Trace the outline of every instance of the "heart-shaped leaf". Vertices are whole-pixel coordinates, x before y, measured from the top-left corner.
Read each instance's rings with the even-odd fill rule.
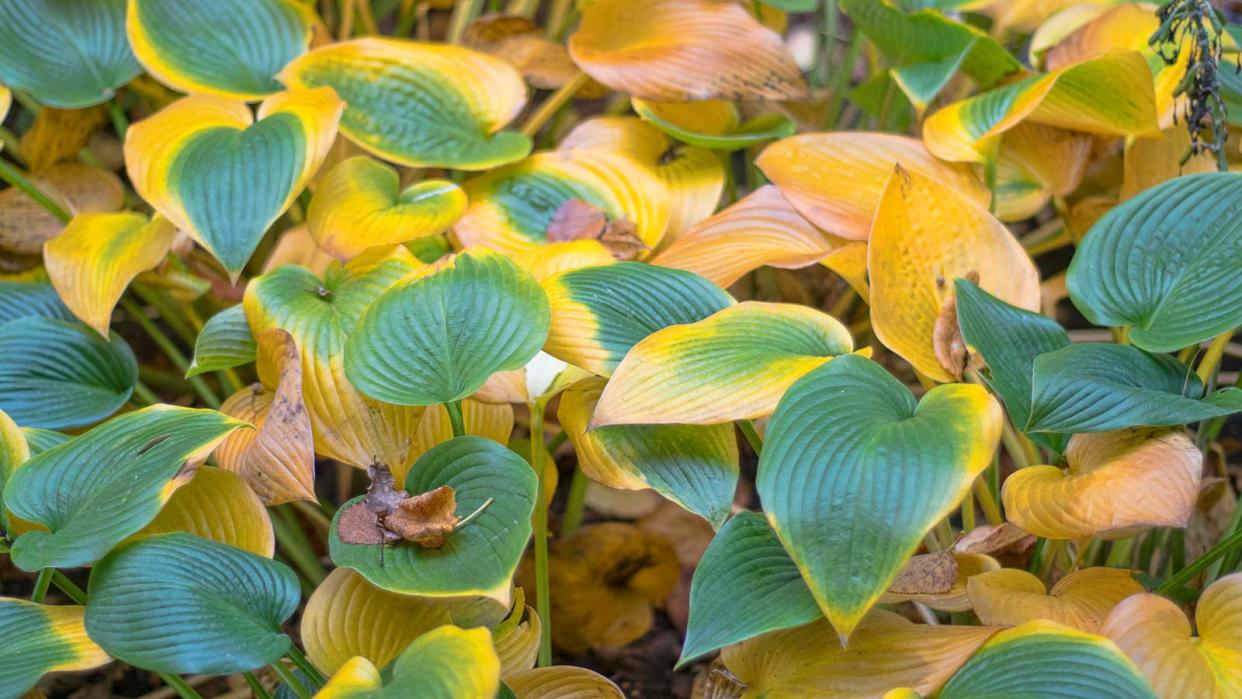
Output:
[[[0,665],[0,697],[15,699],[26,694],[45,673],[60,671],[81,671],[104,665],[111,660],[107,653],[88,637],[84,625],[84,606],[55,606],[33,603],[23,599],[0,597],[0,651],[4,654],[5,662]]]
[[[399,405],[429,405],[458,400],[476,392],[493,372],[522,368],[541,349],[551,319],[547,298],[533,277],[502,255],[484,250],[468,250],[430,267],[386,290],[363,314],[345,346],[345,371],[351,383],[370,397]]]
[[[124,150],[127,171],[138,194],[180,229],[187,232],[221,262],[235,280],[271,224],[288,208],[321,164],[333,142],[343,104],[329,88],[281,93],[266,99],[258,108],[257,121],[244,103],[210,95],[187,96],[128,129]]]
[[[848,331],[833,317],[804,306],[749,301],[733,305],[695,323],[670,326],[652,334],[634,346],[614,372],[595,409],[592,427],[622,424],[714,424],[769,415],[786,389],[804,374],[836,357],[854,350]]]
[[[1242,324],[1242,277],[1232,261],[1242,254],[1242,224],[1230,212],[1242,204],[1242,174],[1213,173],[1180,177],[1151,188],[1108,212],[1091,228],[1073,259],[1066,279],[1075,306],[1095,325],[1130,327],[1130,342],[1152,352],[1170,352],[1205,340]]]
[[[929,530],[960,502],[976,478],[990,463],[1001,433],[1002,410],[981,386],[956,384],[933,388],[917,403],[907,388],[871,360],[847,354],[804,376],[786,392],[768,427],[756,484],[769,519],[825,614],[844,639],[889,586]]]
[[[348,105],[341,119],[341,132],[353,142],[384,159],[412,168],[436,167],[466,170],[484,170],[524,158],[530,151],[532,141],[525,134],[501,130],[522,110],[526,100],[526,87],[519,73],[504,60],[460,46],[368,37],[321,47],[288,64],[278,77],[289,88],[331,86]]]
[[[400,190],[398,173],[393,168],[364,156],[357,156],[337,164],[320,179],[307,212],[308,231],[322,249],[343,260],[351,259],[370,247],[395,244],[444,232],[459,218],[466,208],[466,196],[456,184],[445,180],[427,179]]]
[[[670,136],[690,145],[711,149],[730,151],[744,149],[769,140],[792,136],[796,126],[787,116],[777,113],[766,114],[743,122],[735,104],[721,100],[711,100],[688,102],[657,102],[635,99],[632,104],[636,114]]]
[[[188,0],[135,0],[129,3],[127,30],[136,57],[149,74],[178,91],[193,94],[204,93],[248,101],[260,100],[283,89],[274,77],[286,64],[306,51],[317,19],[309,7],[295,0],[215,0],[205,3]]]
[[[239,303],[221,311],[207,320],[195,341],[193,360],[187,372],[187,378],[208,372],[233,367],[254,362],[256,355],[256,343],[246,318],[243,306]]]
[[[1019,569],[1005,568],[976,575],[968,581],[968,592],[973,610],[985,625],[1016,626],[1035,619],[1046,619],[1083,631],[1095,633],[1111,609],[1128,596],[1143,592],[1143,587],[1132,578],[1129,571],[1113,568],[1094,567],[1076,570],[1063,577],[1049,591],[1035,575]]]
[[[123,406],[131,395],[138,375],[135,357],[123,339],[115,335],[106,341],[95,331],[80,323],[40,317],[27,317],[0,323],[0,407],[22,426],[55,429],[86,426],[107,417]]]
[[[45,105],[66,109],[82,108],[108,101],[118,88],[142,72],[131,51],[125,33],[126,0],[100,0],[93,2],[50,2],[46,0],[14,0],[0,5],[0,82],[13,89],[28,92]]]
[[[96,565],[91,574],[85,624],[90,636],[112,655],[132,665],[161,672],[176,673],[231,674],[253,669],[278,660],[292,643],[280,628],[299,606],[300,590],[295,573],[283,564],[246,551],[184,533],[153,535],[118,547]]]
[[[478,509],[489,499],[494,500],[473,521],[448,535],[442,547],[433,550],[408,541],[385,545],[349,544],[341,541],[340,529],[343,514],[362,504],[362,496],[343,504],[333,522],[329,540],[331,557],[337,565],[355,569],[375,585],[394,592],[432,597],[487,596],[507,603],[513,573],[530,536],[536,486],[535,473],[519,455],[500,444],[475,436],[464,436],[436,446],[421,457],[410,470],[404,489],[410,494],[425,493],[442,486],[450,486],[455,492],[458,516],[464,517]]]
[[[117,543],[150,523],[177,488],[189,481],[195,469],[221,439],[244,424],[215,411],[156,405],[119,416],[28,460],[11,476],[4,493],[5,505],[18,517],[47,526],[48,531],[30,531],[19,537],[12,547],[13,562],[24,570],[88,565],[98,559]]]

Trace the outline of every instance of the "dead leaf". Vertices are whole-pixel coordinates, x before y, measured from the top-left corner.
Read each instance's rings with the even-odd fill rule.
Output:
[[[114,174],[101,169],[75,163],[62,163],[29,178],[71,215],[82,213],[105,213],[119,210],[124,202],[124,194],[121,182]],[[15,186],[0,191],[0,251],[16,255],[39,255],[45,242],[59,234],[66,225]]]
[[[981,525],[967,533],[954,545],[954,550],[963,553],[974,553],[991,555],[1008,552],[1012,549],[1027,548],[1033,544],[1035,537],[1012,523],[1006,522],[999,525]]]
[[[455,490],[450,486],[441,486],[431,491],[411,496],[403,490],[395,488],[395,478],[387,464],[375,463],[367,468],[371,483],[363,500],[342,513],[338,526],[338,535],[343,542],[351,544],[386,544],[407,540],[429,549],[440,548],[462,519],[455,515],[456,507]]]
[[[449,486],[441,486],[431,491],[412,496],[400,502],[398,508],[383,518],[383,527],[395,531],[403,538],[416,543],[425,548],[438,548],[443,545],[447,536],[453,532],[460,520],[456,515],[456,502],[454,489]]]
[[[533,87],[541,89],[557,89],[573,81],[581,72],[571,59],[565,46],[545,37],[542,29],[531,19],[516,15],[489,15],[476,20],[467,27],[461,42],[464,46],[493,55],[511,64]],[[591,79],[586,85],[579,89],[577,96],[584,99],[596,99],[608,95],[610,90]]]
[[[955,380],[960,380],[965,370],[972,362],[958,322],[955,293],[950,291],[946,294],[933,327],[933,351],[941,366],[952,375]],[[977,271],[971,270],[964,277],[975,284],[979,283],[980,276]],[[946,279],[944,287],[949,283]]]
[[[906,595],[917,594],[934,594],[948,592],[957,578],[957,563],[951,551],[945,550],[912,557],[888,588],[889,593]]]
[[[555,243],[582,240],[600,240],[616,260],[634,260],[650,249],[639,237],[635,223],[624,219],[608,220],[606,213],[588,202],[575,198],[567,201],[555,212],[546,232],[548,243]]]

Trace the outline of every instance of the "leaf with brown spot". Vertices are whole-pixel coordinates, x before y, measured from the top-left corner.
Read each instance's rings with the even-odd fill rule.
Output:
[[[950,293],[944,299],[934,324],[932,336],[934,353],[942,368],[949,372],[955,380],[960,380],[964,371],[972,364],[972,357],[969,353],[958,322],[955,294]],[[977,271],[971,270],[963,276],[973,283],[978,284],[980,278]]]
[[[339,523],[339,535],[342,542],[350,544],[384,544],[407,540],[426,548],[439,549],[461,521],[456,515],[456,498],[454,488],[446,485],[412,496],[395,486],[395,478],[387,464],[376,463],[367,468],[371,481],[364,499],[342,513]]]
[[[547,230],[547,242],[553,243],[583,240],[599,240],[617,260],[635,260],[650,249],[640,238],[635,223],[624,219],[608,220],[604,211],[587,202],[577,198],[568,200],[555,212]]]
[[[887,589],[889,593],[906,595],[915,594],[943,593],[949,591],[956,579],[958,566],[953,554],[948,550],[913,556]]]

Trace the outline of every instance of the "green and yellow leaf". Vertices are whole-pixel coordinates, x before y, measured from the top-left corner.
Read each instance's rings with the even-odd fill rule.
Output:
[[[13,699],[22,696],[44,675],[50,672],[88,670],[108,663],[112,658],[88,636],[84,626],[84,606],[55,606],[33,603],[23,599],[0,597],[0,651],[6,659],[0,670],[0,698]]]
[[[216,370],[235,367],[255,361],[257,349],[257,345],[246,318],[243,306],[238,304],[225,309],[208,319],[196,337],[193,359],[187,372],[188,377]]]
[[[624,694],[615,684],[605,677],[589,669],[575,666],[554,666],[528,669],[505,677],[505,682],[518,699],[624,699]]]
[[[202,538],[225,544],[271,559],[276,548],[272,523],[264,504],[241,477],[224,469],[202,465],[186,485],[176,490],[155,518],[136,534],[134,538],[169,532],[186,532]]]
[[[769,140],[793,136],[795,124],[786,116],[776,113],[762,115],[744,122],[736,105],[725,100],[708,100],[688,102],[655,102],[635,98],[632,103],[635,111],[641,118],[652,124],[671,137],[690,145],[704,148],[729,151],[744,149]]]

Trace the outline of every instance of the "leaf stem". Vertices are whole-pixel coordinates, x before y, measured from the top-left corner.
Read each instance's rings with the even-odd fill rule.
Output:
[[[140,380],[136,380],[134,387],[134,393],[149,405],[153,405],[161,402],[160,397]]]
[[[1155,593],[1168,596],[1192,579],[1216,560],[1221,558],[1242,544],[1242,530],[1234,532],[1222,539],[1192,562],[1183,568],[1156,588]]]
[[[549,96],[522,126],[521,132],[531,138],[566,104],[572,99],[577,92],[589,82],[590,78],[586,73],[580,72],[577,76]]]
[[[129,121],[123,109],[116,98],[108,103],[108,111],[115,131],[119,139],[123,142],[125,139],[129,125]]]
[[[752,420],[740,420],[738,423],[740,429],[745,438],[757,457],[761,455],[763,447],[763,441],[756,429]]]
[[[546,491],[547,485],[543,460],[544,446],[544,411],[547,403],[537,399],[531,404],[530,433],[530,460],[537,476],[537,489],[535,501],[534,538],[534,555],[536,582],[536,610],[542,622],[543,630],[540,639],[537,660],[537,666],[544,667],[551,665],[551,642],[550,585],[548,563],[548,509],[546,501]]]
[[[479,16],[483,5],[482,0],[460,0],[454,5],[445,39],[446,43],[455,44],[460,43],[466,29],[473,20]]]
[[[72,216],[18,170],[5,160],[0,158],[0,179],[19,189],[63,223],[67,223],[71,220]]]
[[[163,672],[157,674],[164,683],[174,690],[177,695],[183,699],[202,699],[201,695],[183,679],[177,675]]]
[[[84,605],[87,603],[87,594],[60,571],[54,571],[52,575],[52,583],[67,596],[77,604]]]
[[[326,682],[326,678],[309,660],[295,644],[291,642],[287,654],[289,658],[300,670],[314,681],[320,685]]]
[[[1039,457],[1032,444],[1014,428],[1010,420],[1006,418],[1002,424],[1002,442],[1006,451],[1014,462],[1015,467],[1019,469],[1028,467],[1039,461]]]
[[[311,699],[310,694],[289,668],[286,667],[282,661],[278,660],[269,665],[276,673],[284,684],[300,699]]]
[[[1204,385],[1210,388],[1215,378],[1226,347],[1234,334],[1234,330],[1232,329],[1219,335],[1212,340],[1197,368],[1196,373]]]
[[[138,305],[130,298],[123,296],[120,302],[121,306],[131,318],[140,325],[147,334],[160,348],[174,365],[180,370],[183,375],[188,371],[189,363],[185,356],[162,330],[147,318]],[[218,409],[221,404],[220,399],[210,387],[198,376],[193,376],[188,379],[191,386],[203,401],[211,408]]]
[[[276,516],[272,518],[278,544],[284,553],[294,564],[312,586],[318,586],[323,580],[325,576],[322,565],[292,512],[285,504],[272,509]]]
[[[31,601],[37,603],[43,603],[55,572],[54,568],[49,567],[41,569],[36,580],[31,597]]]
[[[242,673],[245,680],[249,686],[252,694],[253,699],[271,699],[271,695],[262,684],[253,672],[247,671]]]
[[[998,504],[992,492],[987,483],[982,477],[975,479],[972,485],[972,489],[984,514],[986,520],[990,525],[997,526],[1001,525],[1004,521]]]
[[[455,400],[444,403],[444,405],[449,417],[454,438],[465,436],[466,432],[462,411],[461,400]]]
[[[562,535],[566,536],[572,533],[581,525],[585,507],[584,503],[587,484],[587,478],[579,465],[574,470],[570,484],[560,530]]]

